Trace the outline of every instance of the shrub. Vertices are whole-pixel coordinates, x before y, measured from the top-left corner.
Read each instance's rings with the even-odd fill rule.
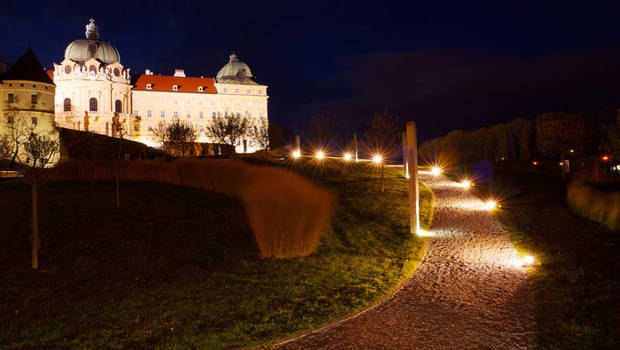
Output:
[[[302,177],[281,168],[261,167],[233,161],[223,161],[187,159],[169,163],[152,161],[117,162],[113,161],[67,161],[60,164],[54,169],[52,179],[57,180],[111,180],[120,165],[120,179],[125,180],[159,182],[223,193],[241,200],[245,208],[261,256],[265,258],[287,258],[307,256],[315,251],[322,233],[327,226],[334,207],[334,198],[329,192],[314,185]]]
[[[620,230],[620,193],[616,192],[604,192],[590,186],[582,180],[576,180],[568,186],[567,193],[567,201],[573,210],[580,215],[604,224],[613,230]]]

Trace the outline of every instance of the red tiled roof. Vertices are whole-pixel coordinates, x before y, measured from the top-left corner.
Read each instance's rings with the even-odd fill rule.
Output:
[[[133,90],[140,90],[149,91],[147,88],[147,84],[151,84],[151,88],[150,91],[180,92],[202,93],[209,94],[216,94],[217,92],[214,85],[216,79],[212,78],[188,77],[162,76],[163,75],[151,75],[141,74],[135,82]],[[173,88],[174,84],[178,86],[178,90],[174,91]],[[203,92],[198,91],[199,86],[203,86]]]

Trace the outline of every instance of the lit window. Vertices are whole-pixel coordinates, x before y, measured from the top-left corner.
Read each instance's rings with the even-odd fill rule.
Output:
[[[202,119],[204,115],[205,114],[201,111],[200,113],[199,111],[199,118]]]
[[[174,118],[178,118],[178,112],[175,111],[173,114]]]
[[[118,68],[114,68],[114,75],[118,77],[119,75],[120,77],[120,70]]]
[[[91,73],[95,73],[97,70],[95,65],[90,65],[89,70]]]
[[[8,93],[8,103],[13,103],[15,102],[14,95],[13,93]]]
[[[122,101],[117,99],[115,102],[115,112],[118,113],[122,113]]]
[[[235,93],[239,93],[239,89],[235,89]]]
[[[179,90],[179,86],[177,85],[173,85],[173,91],[178,91]]]
[[[65,98],[63,102],[63,111],[67,112],[70,111],[71,111],[71,99],[69,98]]]
[[[214,111],[212,114],[212,118],[215,119],[216,118],[216,114]]]
[[[247,91],[247,94],[251,94],[251,90],[249,88]]]
[[[150,132],[154,131],[153,130],[153,129],[150,125],[148,128],[149,133]]]
[[[152,117],[152,111],[151,110],[147,110],[147,117],[150,117],[148,118]]]
[[[224,88],[223,91],[225,93],[227,93],[227,88]]]
[[[160,116],[161,118],[165,118],[165,111],[161,111]]]
[[[134,110],[134,116],[136,116],[136,118],[139,114],[137,110]]]
[[[146,85],[146,89],[148,90],[152,90],[152,85],[153,84],[149,83]]]
[[[66,74],[70,74],[72,70],[71,66],[68,65],[64,67],[66,68],[64,69]]]
[[[200,131],[203,132],[204,132],[205,129],[204,126],[200,126]]]
[[[38,121],[37,118],[38,117],[32,117],[31,120],[32,124],[35,125],[36,125]]]
[[[33,104],[37,104],[38,102],[38,95],[36,94],[31,94],[31,103]]]
[[[191,118],[191,114],[188,112],[186,116],[187,116],[188,119]]]
[[[204,91],[204,87],[203,86],[199,86],[198,88],[198,92],[203,92]]]

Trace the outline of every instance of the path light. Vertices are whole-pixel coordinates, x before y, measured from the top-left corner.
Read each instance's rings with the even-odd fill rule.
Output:
[[[523,266],[530,266],[534,265],[535,261],[535,258],[531,255],[525,255],[522,260],[523,262]]]
[[[315,154],[315,156],[317,160],[321,160],[325,158],[325,152],[321,150],[318,150]]]
[[[490,211],[491,211],[497,208],[498,206],[498,205],[496,201],[491,199],[492,200],[488,200],[485,204],[485,208]]]
[[[441,175],[442,171],[442,169],[438,166],[433,166],[431,169],[431,174],[435,176],[437,176]]]
[[[468,189],[471,188],[472,184],[471,180],[465,179],[461,181],[461,184],[464,189]]]
[[[352,154],[348,152],[346,153],[344,153],[343,158],[347,162],[352,160]]]
[[[292,157],[295,159],[299,159],[301,157],[301,153],[300,150],[296,150],[292,153]]]
[[[379,154],[375,154],[372,158],[373,163],[377,164],[378,165],[382,163],[383,159],[383,157]]]
[[[601,161],[607,161],[609,160],[609,156],[607,155],[603,155],[601,159],[603,160]]]

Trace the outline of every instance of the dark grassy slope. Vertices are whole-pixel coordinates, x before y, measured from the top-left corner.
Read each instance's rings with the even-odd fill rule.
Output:
[[[48,183],[41,191],[41,227],[42,235],[41,272],[32,272],[29,267],[29,188],[22,184],[0,183],[0,348],[216,348],[232,345],[250,345],[283,337],[347,314],[372,302],[392,289],[414,266],[422,251],[423,242],[406,234],[406,182],[396,172],[388,174],[386,195],[380,195],[368,173],[345,176],[323,176],[319,182],[333,189],[339,199],[339,207],[332,225],[324,237],[317,253],[307,258],[290,260],[260,260],[241,205],[234,200],[217,194],[160,184],[123,182],[121,211],[114,209],[113,183],[97,182],[92,193],[88,182]],[[426,224],[430,219],[430,192],[423,191]]]
[[[619,258],[620,234],[609,230],[604,226],[575,215],[564,202],[565,190],[563,184],[554,178],[537,175],[517,175],[499,174],[491,186],[494,192],[510,194],[504,201],[504,208],[496,215],[508,229],[519,247],[536,255],[542,265],[531,269],[536,325],[537,330],[535,340],[536,349],[617,349],[620,345],[620,262]]]

